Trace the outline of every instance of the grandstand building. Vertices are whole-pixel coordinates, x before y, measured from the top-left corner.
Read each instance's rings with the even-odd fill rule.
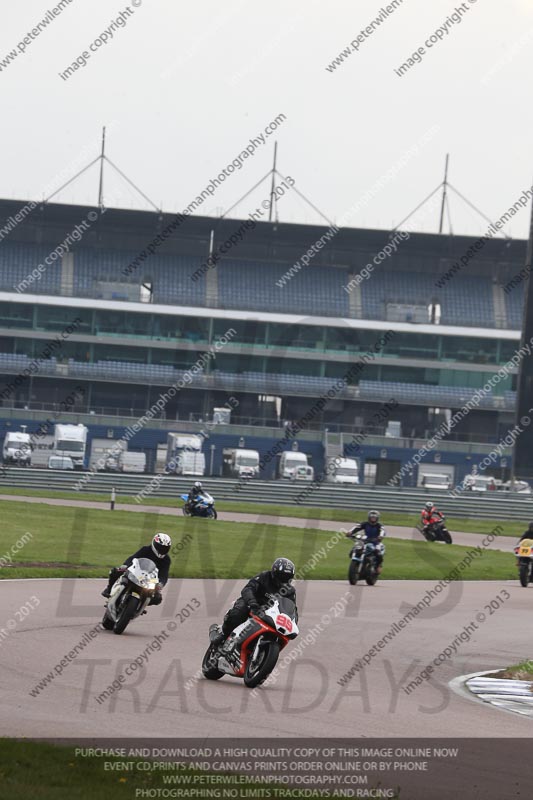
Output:
[[[186,376],[186,382],[129,445],[144,450],[153,469],[157,445],[166,440],[166,430],[196,430],[233,396],[236,400],[230,424],[213,431],[213,474],[220,474],[223,447],[242,443],[265,452],[287,423],[305,420],[296,439],[320,471],[326,455],[341,453],[358,433],[361,480],[384,483],[416,453],[422,443],[508,363],[519,346],[523,284],[515,279],[525,264],[526,242],[492,239],[474,257],[464,258],[477,241],[473,237],[414,234],[398,238],[391,256],[382,252],[394,235],[387,231],[329,228],[316,226],[163,214],[54,204],[38,206],[2,199],[0,205],[0,291],[0,434],[22,422],[35,429],[75,386],[84,389],[76,404],[63,418],[89,424],[91,436],[118,437],[132,419],[141,416],[167,388]],[[514,423],[516,367],[511,368],[436,446],[421,465],[403,478],[405,484],[417,484],[422,470],[445,472],[458,481],[499,442]],[[506,450],[491,472],[506,479],[511,463]],[[319,240],[312,257],[296,271],[290,269]],[[379,412],[390,399],[397,403],[391,416]],[[264,469],[266,479],[275,476],[273,463]]]

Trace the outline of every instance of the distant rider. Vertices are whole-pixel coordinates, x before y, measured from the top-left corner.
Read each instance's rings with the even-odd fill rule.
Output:
[[[202,482],[196,481],[193,485],[189,493],[186,505],[189,511],[191,511],[194,505],[197,503],[198,499],[203,493]]]
[[[268,605],[269,595],[281,595],[288,598],[296,603],[296,592],[291,583],[295,574],[295,566],[289,559],[282,557],[275,560],[270,570],[263,571],[250,580],[243,588],[240,596],[226,614],[223,621],[220,632],[211,640],[213,644],[219,645],[227,638],[236,627],[246,621],[251,613],[257,614],[262,606]],[[298,619],[298,614],[296,610],[296,622]]]
[[[132,564],[134,559],[148,558],[155,563],[158,569],[158,574],[159,582],[155,593],[150,601],[150,605],[159,605],[162,600],[161,589],[167,584],[171,562],[171,558],[168,554],[172,544],[171,537],[164,533],[160,532],[154,535],[151,545],[147,545],[142,547],[136,552],[125,560],[121,567],[115,567],[110,570],[108,586],[102,591],[101,595],[109,599],[112,586],[115,582],[127,569]]]
[[[532,539],[533,541],[533,522],[530,522],[529,525],[528,529],[522,534],[519,541],[521,541],[525,539]]]
[[[375,509],[368,512],[367,521],[363,523],[359,523],[345,535],[349,538],[355,539],[356,534],[363,532],[366,537],[367,541],[376,545],[381,543],[386,534],[384,527],[379,521],[380,515]],[[377,572],[381,573],[384,556],[384,548],[382,553],[376,551]]]
[[[425,506],[421,513],[421,517],[423,528],[426,529],[430,526],[442,521],[444,521],[445,517],[436,507],[430,500],[425,505]]]

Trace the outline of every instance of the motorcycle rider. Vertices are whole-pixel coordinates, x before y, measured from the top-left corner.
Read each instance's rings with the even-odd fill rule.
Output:
[[[519,541],[523,541],[525,539],[533,539],[533,522],[530,522],[529,525],[528,529],[522,534]]]
[[[425,531],[429,526],[430,526],[444,520],[444,516],[436,507],[431,501],[427,501],[425,505],[421,512],[421,516],[422,524]]]
[[[202,484],[200,481],[196,481],[193,485],[189,493],[186,505],[189,511],[191,511],[196,502],[203,492]]]
[[[211,639],[212,644],[219,645],[227,638],[236,627],[246,621],[251,613],[257,614],[262,606],[266,605],[270,595],[281,595],[296,602],[296,592],[291,583],[295,574],[295,567],[292,561],[281,556],[275,560],[270,570],[263,571],[248,581],[241,591],[241,595],[234,603],[225,616],[219,633]],[[296,621],[298,621],[298,613],[296,608]]]
[[[110,570],[108,586],[101,593],[103,597],[109,598],[112,586],[115,582],[127,569],[132,564],[134,559],[138,559],[145,558],[155,562],[158,569],[159,582],[156,591],[150,601],[150,605],[159,605],[162,600],[161,590],[166,584],[168,580],[171,559],[168,554],[172,544],[171,537],[162,532],[158,532],[154,536],[150,545],[143,546],[136,552],[125,560],[121,567],[115,567]]]
[[[386,534],[384,527],[379,521],[380,513],[375,510],[368,511],[367,521],[362,523],[358,523],[345,535],[349,538],[355,539],[356,534],[360,532],[364,533],[368,542],[379,545]],[[378,575],[381,572],[384,559],[384,547],[383,554],[376,551],[376,563]],[[354,551],[352,550],[350,554]]]

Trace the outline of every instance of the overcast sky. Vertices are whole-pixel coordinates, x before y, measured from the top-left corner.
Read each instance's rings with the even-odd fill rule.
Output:
[[[201,212],[216,215],[229,208],[271,168],[274,141],[278,142],[278,167],[330,220],[338,220],[359,202],[359,210],[349,218],[354,227],[389,228],[397,224],[442,181],[445,155],[450,152],[450,181],[491,219],[499,218],[533,182],[533,106],[530,95],[533,60],[533,3],[529,0],[465,0],[461,23],[450,25],[431,49],[423,44],[461,4],[448,0],[404,0],[334,72],[325,68],[379,15],[387,0],[317,0],[221,1],[131,0],[124,27],[117,27],[108,43],[91,52],[89,47],[128,6],[120,0],[74,0],[26,46],[22,40],[54,6],[54,0],[5,0],[0,7],[0,64],[13,49],[19,54],[0,71],[3,146],[0,150],[0,197],[40,199],[98,155],[101,126],[108,125],[107,155],[164,211],[180,211],[280,113],[287,119],[217,190]],[[108,206],[146,209],[150,206],[107,168],[104,195]],[[453,233],[480,234],[486,224],[452,192],[450,202]],[[94,166],[90,172],[55,198],[65,203],[96,203],[98,171]],[[321,219],[292,192],[278,202],[281,221],[315,223]],[[513,219],[506,231],[515,238],[528,236],[529,206]],[[231,216],[244,216],[269,194],[264,183]],[[437,231],[438,207],[416,218],[415,230]],[[91,53],[87,63],[64,81],[60,76],[84,50]],[[422,45],[425,53],[401,78],[394,71]],[[384,186],[372,192],[381,177],[389,174]],[[369,189],[375,196],[360,202]]]

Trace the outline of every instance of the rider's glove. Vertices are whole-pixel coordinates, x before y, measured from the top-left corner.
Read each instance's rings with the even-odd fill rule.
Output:
[[[260,607],[258,603],[253,601],[249,603],[249,608],[251,613],[257,614],[259,611]]]

